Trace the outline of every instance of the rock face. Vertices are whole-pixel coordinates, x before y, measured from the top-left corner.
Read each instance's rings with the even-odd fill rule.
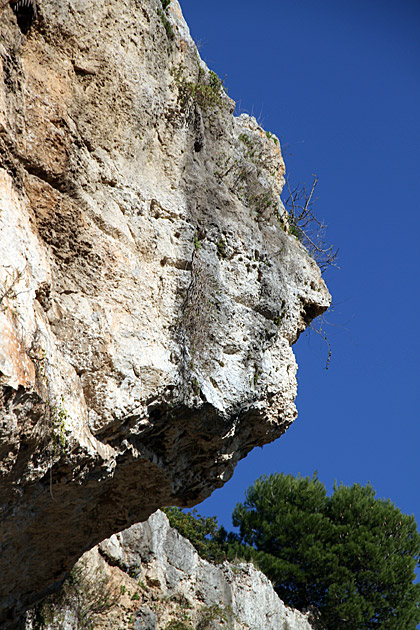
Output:
[[[84,555],[77,565],[81,589],[68,588],[60,604],[49,605],[40,616],[45,619],[39,630],[78,630],[82,628],[80,610],[91,611],[98,608],[95,602],[101,590],[109,595],[107,609],[99,613],[91,612],[84,621],[91,623],[96,630],[116,629],[161,630],[172,627],[178,630],[212,630],[218,628],[229,630],[313,630],[307,616],[284,605],[277,595],[268,579],[251,564],[233,564],[226,562],[216,566],[200,558],[191,543],[169,526],[168,518],[159,510],[144,523],[137,524],[105,541]],[[28,616],[26,630],[34,630],[33,613]],[[81,591],[86,594],[85,598],[80,599]]]
[[[232,115],[234,105],[200,59],[176,0],[166,10],[160,0],[39,0],[36,19],[24,37],[9,4],[0,15],[0,454],[1,495],[0,570],[0,626],[14,627],[25,609],[56,588],[80,555],[104,538],[148,516],[163,505],[194,505],[230,478],[236,462],[256,446],[272,441],[285,431],[295,418],[296,363],[290,346],[313,318],[328,308],[330,297],[315,263],[289,230],[280,197],[285,169],[277,138],[265,133],[252,117]]]

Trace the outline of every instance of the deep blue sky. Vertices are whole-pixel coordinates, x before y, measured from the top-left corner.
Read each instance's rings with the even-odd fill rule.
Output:
[[[260,475],[276,472],[310,475],[316,470],[330,492],[335,479],[346,484],[371,482],[380,497],[389,498],[420,523],[419,470],[420,417],[420,355],[419,332],[420,304],[420,189],[420,4],[419,0],[263,0],[259,2],[244,0],[181,0],[182,9],[203,58],[225,81],[230,96],[238,103],[239,111],[254,114],[264,127],[281,138],[288,172],[293,182],[311,182],[313,172],[319,177],[317,214],[329,224],[329,239],[340,248],[339,270],[330,269],[325,276],[336,306],[325,318],[333,325],[325,327],[334,353],[329,369],[325,370],[327,350],[317,339],[303,335],[295,347],[299,365],[298,419],[285,435],[273,444],[256,450],[239,464],[231,481],[197,508],[203,515],[217,515],[219,522],[231,529],[231,512],[250,484]]]

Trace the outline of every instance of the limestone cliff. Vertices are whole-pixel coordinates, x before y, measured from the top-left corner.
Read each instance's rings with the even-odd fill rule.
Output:
[[[294,236],[288,234],[287,219],[280,198],[285,168],[276,136],[266,134],[252,117],[233,115],[234,106],[215,76],[200,59],[176,0],[168,6],[160,0],[38,0],[36,18],[25,23],[25,37],[9,4],[0,15],[0,463],[1,485],[0,626],[14,627],[25,609],[57,588],[79,556],[101,540],[143,519],[165,504],[194,505],[230,478],[236,462],[253,448],[278,438],[295,419],[296,363],[290,346],[313,318],[328,308],[330,298],[317,266]]]
[[[216,566],[199,557],[191,543],[169,526],[168,518],[159,510],[144,523],[137,524],[105,541],[85,554],[77,564],[63,592],[45,603],[39,610],[29,612],[25,630],[79,630],[90,626],[98,630],[214,630],[220,628],[228,630],[311,630],[308,616],[287,607],[278,597],[268,579],[251,564],[225,562]]]

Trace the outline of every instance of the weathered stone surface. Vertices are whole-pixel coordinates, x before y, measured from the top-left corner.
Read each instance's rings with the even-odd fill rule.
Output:
[[[104,593],[108,593],[110,604],[103,613],[89,615],[89,621],[96,630],[128,630],[134,626],[135,630],[161,630],[172,627],[187,630],[214,630],[221,628],[232,630],[313,630],[307,616],[287,607],[278,597],[268,579],[251,564],[225,562],[216,566],[204,560],[199,556],[190,542],[169,526],[168,518],[158,510],[145,523],[137,524],[105,541],[84,555],[77,565],[82,573],[83,590],[88,595],[80,602],[74,590],[68,588],[66,596],[50,607],[50,621],[43,624],[40,630],[78,630],[81,626],[77,610],[94,610],[95,598],[102,588]],[[33,614],[29,614],[25,630],[33,630]]]
[[[137,570],[142,583],[159,587],[161,599],[189,603],[188,610],[194,627],[204,616],[212,617],[209,611],[213,611],[213,623],[203,624],[203,628],[224,627],[223,620],[229,621],[225,624],[233,630],[244,628],[254,630],[311,630],[311,626],[305,615],[284,605],[277,595],[268,579],[251,564],[239,563],[235,565],[227,562],[216,566],[200,558],[191,543],[170,527],[167,517],[158,510],[144,523],[137,524],[101,543],[98,549],[105,559],[129,573]],[[163,628],[170,619],[176,617],[176,611],[167,611],[163,606],[158,617],[158,628]]]
[[[281,435],[295,418],[296,363],[290,346],[309,322],[328,307],[330,297],[315,263],[288,230],[280,197],[285,169],[278,144],[248,116],[233,117],[233,105],[199,58],[176,0],[164,14],[160,0],[100,0],[96,2],[39,0],[37,20],[23,39],[10,6],[1,13],[0,154],[0,451],[1,496],[0,569],[0,625],[13,628],[24,609],[57,587],[81,553],[112,533],[148,517],[158,507],[169,504],[193,505],[228,480],[237,461],[252,449]]]

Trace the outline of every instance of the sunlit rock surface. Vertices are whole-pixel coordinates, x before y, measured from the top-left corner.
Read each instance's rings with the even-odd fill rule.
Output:
[[[67,594],[56,597],[39,612],[37,617],[45,620],[37,630],[80,630],[82,611],[88,611],[84,622],[90,622],[96,630],[130,630],[164,630],[168,628],[208,630],[223,628],[234,630],[313,630],[307,615],[287,607],[278,597],[268,579],[251,564],[237,562],[214,565],[201,558],[189,541],[169,526],[168,518],[158,510],[144,523],[137,524],[105,541],[84,555],[75,568],[78,584],[64,588]],[[24,630],[35,630],[35,614],[32,610]],[[96,613],[100,600],[108,600],[104,611]]]
[[[24,38],[9,4],[1,14],[0,65],[0,462],[1,488],[0,625],[13,628],[24,609],[57,588],[77,558],[102,539],[147,517],[161,505],[194,505],[228,480],[238,460],[253,448],[278,438],[295,419],[296,363],[290,346],[313,318],[326,310],[331,299],[316,265],[294,236],[288,234],[287,218],[279,198],[284,180],[284,165],[277,139],[264,132],[252,117],[233,117],[234,105],[200,59],[176,0],[164,11],[160,0],[41,0],[37,18]]]

